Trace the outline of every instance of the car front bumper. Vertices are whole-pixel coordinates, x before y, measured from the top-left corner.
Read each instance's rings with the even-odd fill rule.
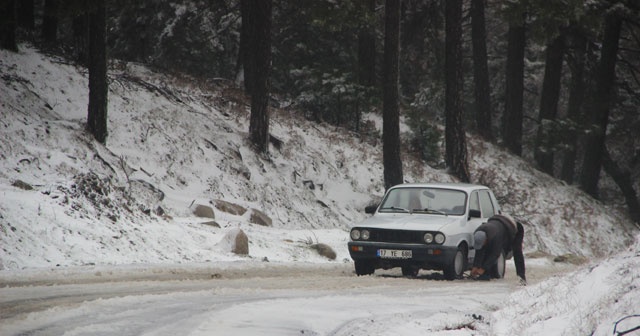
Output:
[[[388,268],[410,266],[426,269],[440,269],[452,262],[458,249],[454,247],[431,244],[407,244],[376,242],[360,241],[349,241],[348,247],[351,258],[356,261],[362,260],[372,262],[376,268]],[[394,257],[396,258],[381,257],[379,251],[382,249],[386,250],[405,251],[411,251],[411,258]]]

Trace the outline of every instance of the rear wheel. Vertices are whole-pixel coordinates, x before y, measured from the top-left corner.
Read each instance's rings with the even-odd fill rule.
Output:
[[[444,267],[443,271],[445,279],[450,280],[461,278],[463,274],[467,267],[467,261],[466,250],[463,245],[459,246],[453,259],[449,264]]]
[[[355,271],[358,276],[369,275],[373,274],[375,270],[375,268],[372,262],[367,260],[356,260],[355,262],[354,260],[355,267]]]
[[[489,270],[489,275],[493,278],[499,279],[504,277],[505,273],[506,264],[506,260],[504,254],[504,252],[501,252],[497,260],[495,265]]]

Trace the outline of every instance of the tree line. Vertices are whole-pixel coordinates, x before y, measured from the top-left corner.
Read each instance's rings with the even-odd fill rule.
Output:
[[[382,143],[385,187],[403,182],[402,155],[413,153],[432,165],[440,160],[440,142],[444,147],[444,161],[447,168],[462,181],[470,182],[466,135],[473,134],[500,145],[512,153],[531,160],[541,171],[580,187],[596,198],[603,197],[599,190],[604,174],[620,188],[633,219],[640,222],[640,208],[637,193],[640,183],[640,138],[638,134],[640,95],[640,0],[559,1],[423,0],[302,0],[296,1],[260,0],[162,1],[0,0],[2,48],[17,50],[20,38],[62,50],[89,67],[88,129],[100,142],[106,142],[107,49],[111,57],[208,78],[223,78],[240,83],[251,99],[250,139],[259,153],[269,152],[269,97],[274,94],[288,96],[309,119],[342,126],[359,133],[367,132],[362,113],[381,110],[383,118]],[[413,132],[405,144],[400,137],[399,121],[404,115]],[[444,135],[440,134],[439,124],[444,124]]]

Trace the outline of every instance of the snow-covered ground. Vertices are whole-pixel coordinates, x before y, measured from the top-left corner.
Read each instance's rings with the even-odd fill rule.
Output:
[[[383,193],[380,140],[373,136],[357,137],[341,129],[304,120],[290,107],[273,108],[270,132],[283,142],[280,148],[272,147],[269,157],[254,154],[247,140],[249,111],[240,91],[219,83],[193,82],[184,78],[168,78],[135,64],[113,63],[110,73],[109,134],[106,147],[96,142],[84,131],[88,91],[86,71],[61,59],[41,54],[31,46],[22,45],[18,54],[0,50],[0,283],[4,294],[14,293],[21,280],[33,285],[41,278],[64,275],[66,270],[86,269],[107,274],[126,265],[160,265],[167,268],[183,267],[191,270],[210,265],[241,265],[249,270],[271,264],[311,265],[315,267],[352,267],[346,247],[349,226],[365,218],[362,209]],[[640,246],[637,229],[622,214],[593,200],[575,188],[552,179],[492,145],[470,138],[469,148],[474,181],[490,185],[502,201],[504,209],[526,223],[525,251],[540,258],[529,263],[552,267],[549,256],[572,254],[588,260],[581,268],[563,277],[555,276],[521,289],[496,282],[491,291],[503,289],[500,295],[469,303],[491,313],[478,330],[460,328],[444,334],[528,335],[583,334],[610,335],[616,319],[640,313],[637,303],[640,298]],[[366,300],[361,305],[385,302],[392,312],[400,312],[404,306],[418,304],[412,290],[395,282],[384,288],[394,295]],[[406,181],[456,181],[450,175],[405,156],[404,167]],[[298,329],[330,335],[352,296],[345,292],[321,307],[334,311],[318,321],[336,321]],[[226,235],[240,228],[250,240],[248,256],[232,254]],[[403,314],[404,324],[413,326],[400,334],[416,334],[428,331],[423,317]],[[334,249],[337,257],[331,261],[312,250],[313,243],[325,243]],[[215,220],[194,216],[192,208],[199,203],[215,209]],[[243,213],[223,212],[212,205],[219,201],[229,202],[248,210]],[[254,225],[251,216],[261,211],[273,221],[271,226]],[[467,316],[435,314],[455,325],[465,325]],[[299,308],[285,299],[273,308],[287,313]],[[266,318],[269,310],[250,307],[253,319]],[[198,323],[210,326],[218,322],[204,313]],[[91,315],[100,314],[102,307],[99,301],[90,305]],[[304,295],[314,298],[309,289],[295,299],[304,307]],[[397,326],[391,318],[386,323],[380,330]],[[428,287],[452,285],[434,280]],[[188,305],[189,299],[173,307],[177,311]],[[226,317],[241,307],[230,304]],[[438,300],[435,289],[423,295]],[[366,116],[376,125],[380,119],[374,115]],[[56,309],[45,313],[55,320]],[[138,328],[150,334],[169,334]],[[637,319],[628,319],[623,323],[638,324]],[[251,297],[250,290],[240,296]],[[134,296],[121,301],[136,300]]]

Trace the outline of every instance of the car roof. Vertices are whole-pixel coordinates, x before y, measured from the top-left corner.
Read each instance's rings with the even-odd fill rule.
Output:
[[[402,188],[419,188],[417,187],[423,188],[427,187],[428,188],[439,188],[454,189],[468,191],[483,189],[489,189],[486,186],[477,184],[463,183],[405,183],[403,184],[396,185],[389,189]]]

